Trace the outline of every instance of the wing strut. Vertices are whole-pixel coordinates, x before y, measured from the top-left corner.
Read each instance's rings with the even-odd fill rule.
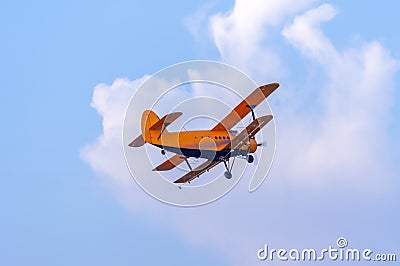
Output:
[[[185,161],[187,164],[191,172],[193,170],[190,164],[187,159],[187,157],[184,157]]]
[[[255,109],[256,105],[246,105],[246,107],[250,108],[253,120],[254,121],[256,119],[254,111],[254,107]]]

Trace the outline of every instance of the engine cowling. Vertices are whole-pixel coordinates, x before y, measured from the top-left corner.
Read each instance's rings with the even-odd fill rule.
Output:
[[[250,148],[249,151],[249,153],[254,153],[257,149],[257,143],[255,139],[250,139],[248,144]]]

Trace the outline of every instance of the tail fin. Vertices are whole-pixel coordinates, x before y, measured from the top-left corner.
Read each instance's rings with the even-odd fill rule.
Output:
[[[168,132],[166,129],[170,124],[182,115],[181,111],[172,113],[166,115],[160,119],[154,112],[150,110],[143,111],[141,123],[142,135],[139,136],[128,145],[134,147],[139,147],[143,145],[147,142],[148,143],[160,143],[160,138],[162,134]]]
[[[151,140],[156,142],[160,140],[161,135],[168,132],[166,128],[173,122],[181,116],[183,112],[174,112],[166,115],[159,119],[157,115],[151,110],[148,110],[143,113],[142,118],[142,134],[146,142],[151,142]]]
[[[145,110],[142,115],[141,125],[142,133],[143,138],[145,142],[150,142],[151,144],[151,139],[152,137],[150,133],[150,127],[157,123],[160,120],[158,116],[153,111],[149,110]]]

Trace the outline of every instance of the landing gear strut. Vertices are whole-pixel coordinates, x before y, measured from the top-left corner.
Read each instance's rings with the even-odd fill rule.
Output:
[[[233,178],[232,177],[231,169],[229,169],[228,165],[226,161],[227,160],[223,160],[224,166],[225,164],[226,171],[224,173],[225,178],[229,179]]]

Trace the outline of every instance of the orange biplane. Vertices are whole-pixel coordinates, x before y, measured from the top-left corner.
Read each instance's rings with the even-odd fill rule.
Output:
[[[161,152],[164,156],[166,150],[176,154],[152,170],[155,171],[163,171],[170,170],[185,161],[191,171],[180,178],[174,181],[174,183],[188,183],[220,163],[224,163],[226,170],[224,174],[228,180],[232,177],[231,171],[233,164],[230,167],[230,158],[241,157],[247,159],[248,163],[253,163],[254,157],[250,154],[255,152],[260,145],[255,141],[255,134],[270,121],[274,117],[271,115],[267,115],[257,118],[255,117],[254,108],[270,95],[274,91],[279,87],[279,83],[272,83],[258,88],[253,92],[237,106],[222,120],[210,130],[201,130],[174,132],[170,132],[166,129],[170,124],[182,115],[181,111],[168,114],[160,119],[152,110],[143,111],[141,123],[142,134],[129,144],[130,147],[139,147],[147,143],[151,144],[162,149]],[[231,129],[240,121],[251,112],[253,120],[244,130],[237,134]],[[188,160],[188,157],[203,158],[208,160],[193,170]]]

